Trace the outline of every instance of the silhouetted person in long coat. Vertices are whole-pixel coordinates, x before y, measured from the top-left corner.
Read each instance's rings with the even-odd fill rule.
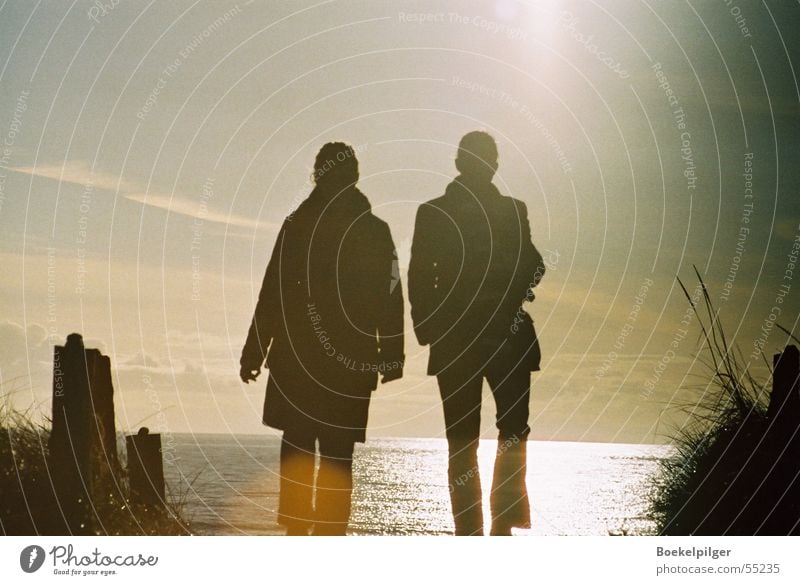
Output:
[[[542,257],[532,243],[525,203],[501,194],[491,181],[497,169],[497,147],[492,137],[483,132],[471,132],[462,138],[455,163],[459,174],[447,187],[444,195],[421,205],[418,209],[409,270],[409,294],[416,337],[422,345],[430,345],[428,373],[437,376],[443,405],[449,450],[449,485],[457,535],[483,534],[483,525],[477,453],[479,439],[482,381],[487,378],[496,403],[499,434],[491,496],[492,534],[510,534],[512,527],[530,527],[530,510],[525,480],[531,371],[539,370],[540,352],[532,320],[522,307],[523,301],[533,299],[532,291],[546,271]]]
[[[254,380],[265,360],[269,373],[263,417],[264,424],[282,430],[279,521],[291,535],[307,534],[313,524],[313,534],[345,534],[350,512],[354,442],[364,442],[371,392],[376,388],[379,374],[383,383],[403,376],[403,299],[394,244],[387,224],[373,215],[368,199],[356,188],[358,165],[353,148],[342,143],[327,143],[316,157],[314,175],[316,186],[300,207],[284,221],[268,265],[249,333],[241,357],[241,380]],[[319,442],[320,461],[314,498],[315,443]]]

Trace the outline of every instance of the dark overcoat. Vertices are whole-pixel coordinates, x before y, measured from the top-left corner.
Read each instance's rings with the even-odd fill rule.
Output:
[[[502,195],[490,181],[480,182],[461,175],[449,184],[444,195],[421,205],[417,213],[408,278],[409,294],[415,333],[421,345],[430,345],[428,373],[435,376],[448,366],[473,368],[476,372],[490,361],[503,363],[508,369],[522,364],[532,371],[540,369],[540,349],[532,319],[522,306],[524,301],[533,299],[532,291],[544,274],[545,266],[542,257],[532,242],[526,206],[522,201]]]
[[[355,188],[333,193],[319,187],[283,223],[268,265],[241,360],[242,366],[258,370],[266,359],[269,374],[263,416],[263,424],[279,429],[308,430],[317,435],[332,429],[349,434],[355,441],[364,441],[371,393],[376,388],[379,373],[403,368],[403,299],[394,244],[387,224],[373,215],[367,198]]]

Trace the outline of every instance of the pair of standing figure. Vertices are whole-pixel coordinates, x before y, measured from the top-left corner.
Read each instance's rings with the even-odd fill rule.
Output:
[[[264,407],[263,424],[282,430],[279,521],[290,534],[344,534],[351,511],[353,444],[364,441],[371,393],[378,385],[402,377],[404,361],[402,288],[394,244],[387,224],[373,215],[367,198],[357,189],[358,165],[353,149],[342,143],[327,143],[316,156],[314,178],[316,185],[307,199],[284,221],[272,252],[241,359],[241,379],[254,381],[265,361],[270,372]],[[540,350],[532,320],[522,307],[545,272],[543,259],[531,241],[526,207],[521,201],[501,195],[492,182],[498,157],[495,141],[485,132],[471,132],[461,139],[455,163],[459,174],[446,188],[445,194],[418,207],[408,275],[409,297],[415,333],[420,344],[430,346],[428,374],[437,376],[443,406],[449,453],[448,478],[456,535],[484,534],[478,455],[482,382],[486,377],[496,402],[499,433],[491,494],[492,534],[510,534],[512,528],[530,526],[530,509],[525,481],[531,371],[539,370]],[[315,484],[315,457],[318,443],[320,462]]]

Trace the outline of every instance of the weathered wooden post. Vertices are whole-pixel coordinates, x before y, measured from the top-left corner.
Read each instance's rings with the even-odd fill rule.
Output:
[[[757,472],[758,479],[765,484],[758,494],[765,502],[763,509],[771,511],[766,518],[761,518],[757,521],[762,524],[761,533],[777,535],[797,534],[800,526],[800,452],[800,385],[797,380],[800,375],[800,353],[795,345],[790,345],[773,357],[773,386],[767,411],[769,429],[762,446],[767,456],[762,458],[763,468]]]
[[[90,503],[107,496],[113,485],[113,476],[118,467],[110,359],[95,349],[85,349],[81,335],[73,333],[68,336],[65,345],[54,347],[54,360],[52,428],[49,443],[49,460],[55,493],[64,518],[66,531],[76,534],[91,532]]]
[[[141,504],[151,507],[159,507],[164,505],[165,497],[165,485],[163,473],[163,464],[161,452],[161,439],[160,434],[149,434],[147,427],[141,427],[137,435],[130,435],[126,437],[126,442],[130,488],[130,496],[132,503]]]
[[[800,353],[795,345],[788,345],[782,353],[775,354],[773,358],[773,387],[768,408],[768,417],[773,421],[773,426],[783,430],[796,427],[800,420],[800,385],[797,380],[800,375]]]

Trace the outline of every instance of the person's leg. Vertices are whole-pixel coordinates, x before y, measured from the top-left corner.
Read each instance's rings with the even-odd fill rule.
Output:
[[[443,405],[449,454],[448,473],[448,481],[456,535],[483,535],[483,522],[481,488],[477,454],[480,432],[480,416],[482,381],[482,375],[449,368],[437,376]]]
[[[345,536],[351,509],[352,483],[352,470],[354,443],[351,433],[333,431],[320,433],[320,464],[316,487],[316,511],[313,535]]]
[[[530,371],[523,367],[518,367],[510,371],[488,371],[487,376],[497,407],[497,426],[499,431],[491,495],[492,527],[491,534],[496,535],[510,535],[513,527],[530,528],[530,506],[526,483],[527,461],[527,438],[530,432],[528,424],[530,389]]]
[[[314,476],[316,441],[314,435],[308,432],[285,431],[282,439],[280,455],[280,488],[278,518],[278,522],[287,528],[287,535],[307,535],[313,520],[313,508],[312,503]]]

